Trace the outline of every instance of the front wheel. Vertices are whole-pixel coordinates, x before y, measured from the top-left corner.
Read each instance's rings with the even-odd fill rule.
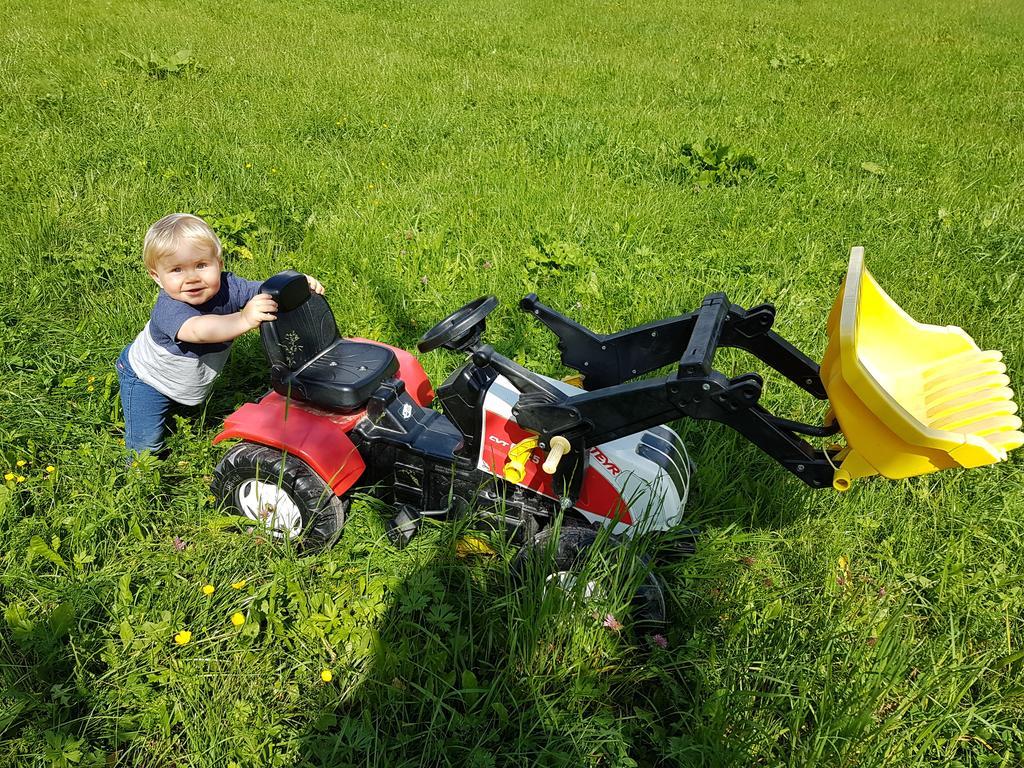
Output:
[[[331,545],[343,529],[349,503],[335,495],[332,489],[304,462],[277,449],[244,441],[230,450],[216,467],[211,489],[214,495],[225,508],[249,519],[270,530],[276,538],[289,538],[300,541],[305,550],[315,550]]]
[[[629,544],[610,540],[597,558],[595,548],[599,535],[598,531],[589,527],[563,525],[559,530],[549,527],[542,530],[517,553],[513,566],[518,577],[524,581],[531,572],[538,573],[544,582],[544,591],[555,587],[575,596],[589,608],[600,609],[615,601],[616,592],[629,601],[630,624],[642,631],[657,631],[666,623],[666,609],[662,585],[646,558],[630,550]],[[620,592],[628,589],[628,597]]]

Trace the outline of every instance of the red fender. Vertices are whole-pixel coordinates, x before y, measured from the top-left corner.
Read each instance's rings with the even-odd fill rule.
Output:
[[[365,409],[348,415],[321,411],[289,400],[272,391],[258,403],[247,403],[225,419],[225,429],[212,440],[215,444],[228,439],[240,439],[284,450],[304,461],[340,496],[353,486],[365,470],[366,464],[346,433],[365,415]]]

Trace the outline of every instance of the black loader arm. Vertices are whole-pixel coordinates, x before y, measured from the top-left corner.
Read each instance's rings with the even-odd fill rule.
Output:
[[[541,446],[546,448],[555,436],[565,437],[578,451],[684,417],[721,422],[735,429],[811,487],[831,486],[834,472],[830,453],[813,447],[799,435],[827,436],[840,431],[837,423],[823,428],[777,417],[759,405],[763,383],[759,374],[749,373],[730,378],[713,368],[714,353],[722,345],[746,350],[819,399],[826,399],[817,364],[771,330],[775,309],[768,304],[748,310],[729,303],[724,293],[708,295],[698,311],[602,337],[543,306],[532,295],[525,298],[520,307],[536,316],[558,336],[563,362],[585,374],[588,391],[561,400],[523,398],[512,411],[520,425],[539,434]],[[623,381],[664,366],[678,360],[676,372],[664,377],[629,383]]]
[[[712,294],[706,298],[702,307],[714,306],[713,318],[705,312],[698,328],[701,311],[649,323],[612,334],[598,334],[540,302],[534,293],[520,300],[520,308],[537,319],[557,336],[562,364],[583,374],[583,387],[590,391],[616,385],[659,369],[682,358],[689,353],[688,346],[706,353],[710,339],[715,339],[714,347],[731,347],[745,350],[781,373],[818,399],[827,399],[818,372],[818,365],[771,329],[775,318],[775,308],[768,303],[748,309],[728,302],[725,294]]]

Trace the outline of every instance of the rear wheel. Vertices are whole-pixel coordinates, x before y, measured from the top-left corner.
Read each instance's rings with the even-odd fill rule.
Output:
[[[212,492],[225,507],[268,529],[275,537],[297,539],[306,550],[320,549],[333,543],[343,528],[349,504],[348,500],[337,497],[331,488],[304,462],[275,448],[244,442],[229,450],[215,469]]]
[[[532,571],[544,579],[544,589],[558,588],[573,596],[585,605],[601,612],[614,601],[614,592],[623,587],[632,591],[629,597],[629,624],[640,631],[657,631],[666,622],[666,610],[663,590],[660,581],[650,567],[647,559],[630,552],[627,545],[609,541],[604,553],[608,556],[600,562],[594,562],[592,551],[600,533],[591,527],[564,525],[559,530],[549,527],[541,531],[517,553],[513,566],[520,579],[525,581]]]

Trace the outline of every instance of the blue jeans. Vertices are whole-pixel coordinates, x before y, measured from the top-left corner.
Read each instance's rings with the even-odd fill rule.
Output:
[[[120,384],[120,396],[125,424],[125,445],[130,454],[137,454],[147,450],[156,455],[162,448],[166,421],[179,404],[174,401],[137,377],[128,359],[128,346],[121,353],[115,364]]]

